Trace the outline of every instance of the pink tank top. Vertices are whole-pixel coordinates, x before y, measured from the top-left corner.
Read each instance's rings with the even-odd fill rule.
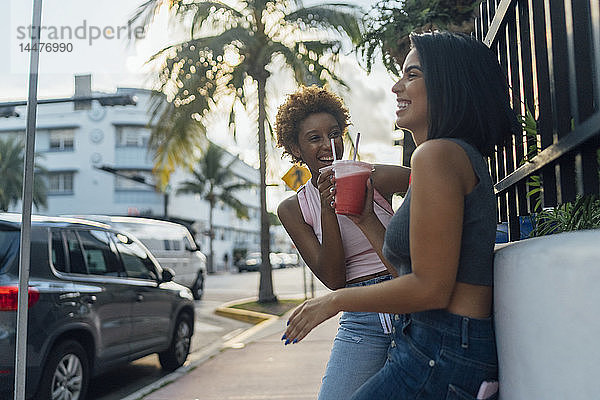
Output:
[[[345,255],[346,271],[346,282],[364,276],[380,272],[386,269],[379,257],[367,239],[358,227],[347,217],[343,215],[337,215]],[[305,222],[311,226],[320,243],[322,243],[321,214],[320,193],[310,180],[298,190],[297,195],[301,211]],[[391,206],[380,193],[375,190],[374,195],[374,209],[375,213],[384,226],[387,226],[393,214]]]

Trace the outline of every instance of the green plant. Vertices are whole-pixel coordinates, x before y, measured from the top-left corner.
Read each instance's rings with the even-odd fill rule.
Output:
[[[474,25],[473,20],[474,11],[482,0],[381,0],[374,5],[365,17],[366,30],[359,48],[361,54],[365,60],[367,71],[371,70],[376,55],[380,49],[383,63],[388,70],[397,76],[400,72],[398,66],[410,49],[409,34],[414,31],[421,32],[436,29],[440,29],[472,33]]]
[[[600,197],[593,195],[588,195],[584,196],[578,196],[574,202],[565,203],[550,209],[543,210],[536,214],[534,228],[530,236],[540,236],[569,231],[600,228]]]
[[[575,201],[562,204],[552,208],[542,209],[542,179],[540,175],[531,175],[527,183],[529,189],[527,193],[527,197],[538,196],[531,219],[533,227],[529,237],[540,236],[569,231],[600,228],[600,199],[594,195],[577,196]],[[537,122],[526,104],[526,114],[518,116],[526,135],[528,144],[527,153],[521,161],[520,165],[530,162],[540,150],[537,126]],[[600,165],[600,150],[597,157]],[[574,130],[574,124],[572,119],[571,124]]]

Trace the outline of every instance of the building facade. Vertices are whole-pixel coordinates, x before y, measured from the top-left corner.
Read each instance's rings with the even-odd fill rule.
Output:
[[[168,218],[186,222],[192,229],[198,244],[204,252],[208,251],[208,231],[209,207],[207,202],[198,196],[176,194],[179,183],[193,178],[190,173],[180,168],[172,174],[166,193],[155,191],[152,171],[153,155],[147,144],[150,136],[148,106],[151,92],[145,89],[119,88],[115,95],[135,96],[137,105],[103,106],[99,100],[40,104],[38,108],[35,146],[38,164],[46,169],[45,177],[48,189],[47,209],[37,210],[33,213],[52,215],[75,214],[138,215],[147,217]],[[258,250],[260,246],[260,203],[258,188],[242,190],[235,195],[249,208],[249,220],[239,220],[234,210],[222,204],[217,204],[213,213],[215,264],[216,271],[225,268],[225,259],[230,265],[234,249]],[[0,139],[15,136],[25,139],[26,106],[16,106],[11,116],[0,118]],[[226,151],[224,165],[236,159],[231,168],[240,180],[259,183],[259,171]],[[75,96],[103,96],[91,91],[91,76],[76,77]],[[21,209],[19,204],[14,211]]]

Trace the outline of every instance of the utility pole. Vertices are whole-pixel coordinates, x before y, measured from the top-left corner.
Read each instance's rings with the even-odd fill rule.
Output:
[[[29,298],[28,294],[31,232],[31,217],[33,190],[33,175],[35,151],[35,133],[36,129],[39,58],[40,52],[33,50],[30,54],[29,79],[29,86],[27,106],[26,145],[24,161],[24,177],[23,184],[21,230],[17,316],[15,363],[15,377],[14,400],[25,400],[27,361],[27,330]],[[33,7],[32,26],[41,26],[42,0],[34,0]],[[30,46],[35,49],[39,48],[40,35],[33,35]]]

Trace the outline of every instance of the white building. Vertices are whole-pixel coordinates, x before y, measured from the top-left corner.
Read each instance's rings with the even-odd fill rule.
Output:
[[[86,104],[70,102],[38,105],[35,152],[42,156],[36,161],[47,170],[48,196],[48,208],[33,212],[51,215],[76,214],[138,215],[164,218],[166,206],[167,217],[188,222],[196,234],[196,240],[205,253],[209,248],[207,235],[209,210],[208,203],[198,196],[175,194],[180,182],[193,178],[187,171],[177,170],[172,175],[169,185],[171,189],[168,197],[153,188],[152,156],[147,147],[150,131],[147,127],[150,91],[142,89],[118,88],[116,95],[134,95],[138,105],[103,106],[95,99]],[[250,220],[239,220],[233,210],[221,204],[216,205],[213,216],[215,263],[216,270],[224,268],[224,255],[228,253],[228,260],[231,265],[233,249],[241,248],[256,252],[260,246],[260,205],[258,188],[239,192],[238,198],[249,207]],[[13,109],[18,115],[0,119],[0,139],[12,135],[24,137],[26,122],[26,106],[18,106]],[[259,184],[259,170],[238,159],[231,167],[238,178]],[[75,96],[101,96],[107,94],[91,92],[91,76],[76,76]],[[100,169],[105,166],[119,174],[144,178],[148,184],[143,184]],[[227,153],[223,164],[228,164],[234,155]]]

